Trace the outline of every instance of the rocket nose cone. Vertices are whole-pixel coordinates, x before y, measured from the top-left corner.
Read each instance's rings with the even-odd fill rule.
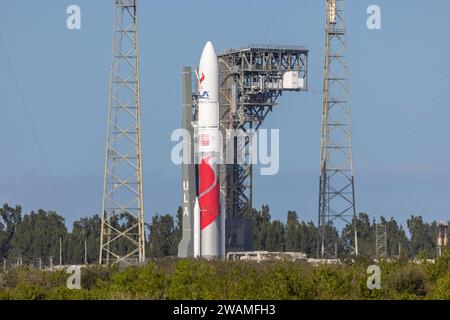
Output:
[[[202,57],[211,56],[216,56],[216,54],[214,46],[211,41],[208,41],[205,46],[202,53]]]
[[[218,59],[213,45],[209,40],[205,46],[202,53],[199,65],[198,78],[199,84],[198,82],[199,95],[204,98],[210,102],[219,102],[219,64]]]

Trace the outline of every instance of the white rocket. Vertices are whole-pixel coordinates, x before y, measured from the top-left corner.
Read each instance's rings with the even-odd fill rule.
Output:
[[[216,258],[220,256],[222,251],[221,238],[221,232],[220,228],[221,224],[220,196],[219,165],[220,150],[219,113],[219,68],[218,59],[212,42],[207,42],[204,48],[200,61],[198,76],[198,86],[199,90],[198,101],[198,141],[199,165],[198,169],[199,177],[199,190],[198,201],[200,210],[194,210],[196,215],[200,214],[200,241],[199,240],[198,229],[194,227],[198,234],[194,234],[194,248],[196,248],[198,254],[198,243],[200,242],[201,246],[201,256],[207,258]]]

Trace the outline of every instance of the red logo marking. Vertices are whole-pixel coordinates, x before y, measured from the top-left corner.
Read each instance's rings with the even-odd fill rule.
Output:
[[[209,146],[209,135],[207,134],[201,134],[200,137],[200,145],[203,146]]]

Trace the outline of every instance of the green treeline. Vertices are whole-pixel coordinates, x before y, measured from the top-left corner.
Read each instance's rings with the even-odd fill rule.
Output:
[[[450,254],[448,252],[433,263],[423,260],[417,265],[404,258],[378,262],[381,271],[380,288],[370,290],[367,285],[368,278],[367,267],[374,263],[368,258],[360,257],[353,263],[346,263],[338,265],[322,265],[314,266],[303,261],[291,262],[272,262],[214,261],[165,258],[152,261],[143,266],[125,268],[92,266],[81,269],[81,290],[69,290],[66,286],[68,275],[64,270],[52,272],[26,268],[15,268],[6,273],[0,273],[0,299],[166,299],[261,300],[272,299],[279,300],[297,299],[301,300],[326,299],[450,299]]]
[[[101,221],[99,217],[83,218],[73,223],[72,232],[68,232],[64,219],[54,211],[39,210],[23,216],[21,206],[9,207],[6,203],[0,210],[0,259],[6,258],[10,264],[14,263],[20,258],[23,264],[37,266],[39,258],[43,267],[48,266],[50,257],[53,257],[53,262],[56,266],[59,262],[60,248],[60,238],[62,242],[63,263],[68,264],[80,264],[84,263],[85,255],[85,240],[87,247],[87,259],[90,263],[98,261],[99,249],[99,242]]]
[[[98,262],[100,230],[101,221],[99,216],[83,218],[73,223],[72,232],[68,231],[63,217],[52,211],[39,210],[25,215],[20,206],[11,207],[6,204],[0,210],[0,259],[6,258],[9,263],[13,263],[21,257],[23,264],[37,266],[40,258],[43,266],[48,266],[50,257],[53,257],[53,263],[58,265],[59,261],[60,238],[62,242],[63,264],[84,264],[85,258],[85,242],[87,246],[87,262],[91,264]],[[246,218],[253,220],[253,226],[254,250],[277,251],[298,251],[306,253],[310,257],[316,257],[317,229],[315,223],[302,221],[295,211],[288,211],[286,223],[271,218],[269,206],[263,206],[260,211],[255,209]],[[386,219],[382,217],[381,221],[387,225],[387,249],[388,257],[398,257],[400,248],[401,255],[407,257],[423,257],[432,258],[436,257],[436,242],[437,226],[436,222],[428,223],[423,221],[422,217],[413,215],[407,221],[407,228],[411,237],[407,237],[405,230],[395,219]],[[182,212],[179,208],[175,220],[170,214],[153,216],[150,223],[146,225],[147,246],[146,252],[147,258],[157,258],[171,256],[176,256],[178,244],[181,237],[181,224]],[[362,256],[373,257],[375,253],[375,224],[370,219],[368,214],[360,213],[357,221],[358,231],[359,251]],[[118,228],[126,228],[127,222],[123,219],[116,222]],[[338,234],[337,230],[330,225],[327,232]],[[341,240],[352,243],[352,238]],[[345,254],[344,249],[339,248],[341,253]],[[341,234],[346,234],[344,229]]]

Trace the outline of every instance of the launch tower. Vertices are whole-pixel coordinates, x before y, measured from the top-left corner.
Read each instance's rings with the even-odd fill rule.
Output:
[[[277,104],[277,100],[284,91],[307,91],[308,50],[302,47],[285,46],[252,45],[241,49],[233,49],[219,55],[221,91],[220,101],[221,111],[221,129],[225,138],[227,129],[240,129],[246,132],[255,132],[262,124],[266,117]],[[253,171],[250,154],[247,146],[251,138],[251,133],[247,139],[239,145],[235,142],[235,156],[241,152],[246,157],[242,157],[243,163],[235,163],[222,167],[222,180],[221,191],[223,199],[225,199],[226,217],[230,219],[241,219],[250,213],[253,207]]]

